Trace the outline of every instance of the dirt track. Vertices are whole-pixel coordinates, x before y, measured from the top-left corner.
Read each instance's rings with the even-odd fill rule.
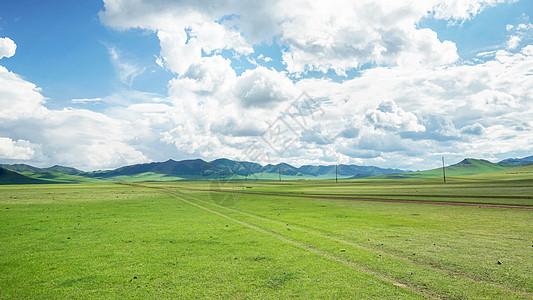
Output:
[[[262,193],[242,192],[242,194],[259,195],[289,197],[304,198],[321,199],[344,200],[357,201],[380,202],[405,203],[412,204],[429,204],[436,205],[459,206],[473,207],[492,208],[519,209],[529,210],[533,210],[533,206],[512,205],[480,203],[458,202],[435,201],[423,200],[410,200],[388,199],[370,198],[348,197],[343,197],[320,195],[315,195],[311,194],[303,195],[277,194],[266,193]],[[205,189],[200,191],[232,193],[234,191],[214,190],[209,190]]]

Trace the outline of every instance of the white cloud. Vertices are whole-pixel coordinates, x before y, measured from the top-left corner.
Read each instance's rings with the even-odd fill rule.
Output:
[[[436,18],[444,19],[448,20],[452,23],[459,21],[462,21],[470,19],[475,16],[481,12],[487,7],[494,6],[500,3],[511,3],[519,1],[517,0],[448,0],[444,1],[435,1],[436,3],[433,9],[434,14]]]
[[[425,127],[419,123],[417,117],[411,112],[406,112],[400,107],[398,107],[394,101],[390,100],[381,103],[376,109],[367,111],[366,116],[367,120],[376,128],[382,128],[387,130],[402,131],[415,131],[413,132],[425,131]]]
[[[144,73],[147,67],[140,67],[133,63],[125,61],[117,49],[113,47],[109,47],[108,49],[111,61],[115,68],[121,82],[131,87],[136,77],[137,77]]]
[[[308,70],[315,70],[325,72],[331,69],[341,75],[351,68],[356,68],[366,63],[372,63],[389,65],[404,64],[408,63],[436,65],[452,63],[457,59],[457,55],[455,45],[448,41],[442,42],[438,40],[436,33],[428,29],[416,29],[415,24],[427,14],[427,10],[431,9],[431,5],[418,3],[414,5],[401,2],[371,1],[336,1],[332,2],[299,3],[300,7],[292,9],[294,15],[290,14],[280,21],[281,25],[280,41],[287,46],[288,50],[282,55],[290,72],[302,72]]]
[[[269,124],[276,120],[301,90],[320,100],[326,115],[306,128],[296,128],[301,138],[279,157],[274,157],[274,162],[283,160],[292,163],[324,162],[328,159],[357,163],[374,164],[407,168],[424,168],[433,163],[432,158],[446,154],[449,159],[459,159],[463,156],[490,157],[511,147],[498,148],[502,143],[487,143],[486,139],[507,136],[507,143],[516,144],[521,149],[533,149],[524,142],[531,139],[522,120],[533,119],[530,96],[533,90],[533,80],[527,75],[533,64],[533,48],[526,47],[515,53],[500,51],[480,64],[421,69],[416,72],[402,67],[376,68],[363,71],[361,76],[339,83],[323,79],[301,79],[293,85],[283,73],[259,67],[235,77],[226,61],[218,58],[203,63],[220,62],[207,68],[218,75],[194,76],[190,74],[205,74],[201,65],[190,69],[196,71],[172,81],[169,100],[173,106],[165,113],[152,115],[149,125],[161,134],[161,141],[175,146],[178,152],[187,157],[196,156],[212,159],[224,156],[246,160],[245,150]],[[213,80],[208,78],[224,78],[220,83],[212,84]],[[291,97],[283,93],[292,90],[296,95]],[[325,143],[319,137],[334,137]],[[269,145],[260,144],[268,150]],[[383,103],[382,99],[392,99]]]
[[[0,159],[17,160],[29,160],[34,158],[36,150],[35,151],[36,146],[25,140],[20,140],[14,141],[9,138],[4,137],[0,137]]]
[[[476,124],[469,125],[462,128],[461,129],[461,133],[480,136],[484,134],[484,130],[485,130],[484,126],[478,123],[474,123]]]
[[[521,38],[517,36],[511,36],[507,42],[507,48],[511,50],[516,49],[518,46],[521,40]]]
[[[2,108],[0,111],[0,119],[7,120],[11,120],[19,118],[21,116],[28,118],[35,116],[43,112],[44,108],[42,105],[45,103],[45,98],[40,94],[41,90],[31,83],[24,80],[17,75],[0,66],[0,107]]]
[[[533,24],[531,23],[527,23],[529,24],[522,23],[524,24],[520,24],[516,27],[518,31],[519,30],[529,30],[533,29]]]
[[[19,160],[25,161],[30,160],[34,163],[41,165],[62,164],[85,169],[116,167],[126,164],[145,161],[146,157],[131,145],[142,130],[136,129],[130,122],[112,118],[103,114],[85,110],[74,109],[52,110],[45,107],[45,99],[42,95],[40,89],[4,68],[0,67],[0,124],[0,151],[2,159]]]
[[[157,29],[157,35],[160,40],[161,46],[161,56],[164,60],[166,67],[172,71],[179,74],[184,73],[192,64],[199,63],[202,58],[202,51],[212,54],[224,49],[232,49],[238,53],[243,54],[249,54],[253,52],[253,49],[247,45],[243,38],[235,31],[226,28],[222,25],[211,20],[207,20],[200,16],[196,18],[188,20],[182,20],[178,17],[169,23],[155,25]],[[189,20],[191,23],[184,23]]]
[[[292,81],[289,79],[282,73],[262,67],[258,67],[254,69],[245,71],[238,79],[238,81],[235,87],[235,95],[241,102],[244,107],[271,107],[282,102],[286,102],[294,99],[297,95]]]
[[[533,24],[529,23],[522,23],[515,26],[511,25],[507,25],[507,30],[509,33],[509,37],[506,43],[507,49],[511,51],[518,49],[521,44],[525,45],[533,43]]]
[[[468,104],[470,109],[470,111],[475,110],[480,110],[486,113],[501,113],[501,110],[512,110],[518,108],[518,104],[514,96],[497,90],[492,90],[486,89],[478,93],[472,95]]]
[[[439,40],[436,33],[428,29],[417,29],[418,22],[430,13],[436,17],[453,21],[469,19],[482,11],[485,7],[508,1],[502,0],[479,0],[461,1],[427,0],[403,2],[399,1],[335,1],[326,3],[319,1],[275,1],[252,3],[221,3],[210,1],[195,3],[160,1],[156,4],[148,1],[129,2],[120,0],[106,0],[105,10],[99,14],[103,22],[118,29],[141,28],[157,32],[161,47],[160,63],[179,75],[187,71],[190,65],[198,63],[202,57],[202,51],[209,55],[228,49],[240,55],[248,55],[253,52],[252,45],[264,42],[270,43],[274,39],[284,47],[283,59],[289,72],[298,73],[313,70],[325,72],[331,69],[342,75],[347,71],[367,63],[386,65],[409,64],[438,66],[457,62],[458,56],[454,42]]]
[[[78,103],[82,104],[91,103],[101,102],[102,100],[102,98],[98,98],[100,97],[96,98],[87,98],[77,99],[73,99],[69,102],[74,103]]]
[[[425,129],[423,132],[418,132],[414,133],[410,132],[401,134],[401,136],[408,138],[415,139],[427,139],[439,141],[444,141],[452,139],[459,139],[460,137],[459,131],[456,128],[452,120],[449,116],[441,114],[430,114],[422,118],[421,122]]]
[[[4,57],[8,58],[11,57],[15,54],[17,46],[16,45],[13,40],[7,37],[3,38],[0,38],[0,59],[4,58]]]
[[[190,65],[187,70],[176,79],[171,80],[170,84],[171,88],[170,94],[178,94],[192,92],[202,94],[213,94],[233,85],[236,77],[235,71],[230,66],[231,61],[218,55],[215,55],[211,57],[204,57],[198,60],[198,62]]]
[[[138,1],[134,3],[120,0],[105,1],[105,11],[100,13],[100,17],[104,23],[119,29],[140,28],[156,32],[161,44],[161,61],[168,69],[178,74],[182,74],[193,64],[199,63],[202,57],[202,52],[213,54],[225,49],[230,49],[239,54],[247,55],[254,52],[252,47],[247,43],[239,32],[217,21],[228,11],[229,6],[223,3],[210,1],[189,2],[162,1],[158,3]]]

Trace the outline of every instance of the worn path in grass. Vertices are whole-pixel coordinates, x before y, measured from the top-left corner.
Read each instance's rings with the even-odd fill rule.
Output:
[[[303,227],[291,225],[292,230],[300,232],[299,236],[281,234],[278,228],[286,226],[283,222],[212,203],[182,192],[181,190],[135,184],[126,184],[132,186],[142,188],[153,188],[161,191],[189,204],[275,238],[281,241],[329,260],[343,265],[356,271],[365,273],[381,280],[424,296],[460,298],[471,296],[471,293],[493,297],[529,297],[529,294],[514,290],[493,282],[488,282],[453,270],[411,259],[385,251],[378,251],[348,240],[322,233],[317,229]],[[410,269],[419,276],[415,278],[406,278],[399,273],[399,269]],[[343,245],[349,247],[351,254],[338,253],[338,247]],[[319,199],[347,200],[343,197],[315,197]],[[422,203],[419,201],[408,202],[394,200],[386,202],[411,203]],[[273,196],[273,194],[247,193],[253,195],[266,195]],[[486,206],[481,207],[503,207],[491,205]],[[278,195],[282,196],[297,197],[294,195]],[[220,192],[217,190],[206,190],[210,192]],[[304,196],[296,196],[301,198],[314,198]],[[368,201],[376,201],[376,199],[368,199]]]
[[[423,204],[442,205],[457,206],[474,207],[493,208],[518,209],[533,210],[533,206],[521,205],[492,204],[488,203],[453,202],[443,201],[415,200],[392,199],[372,198],[367,198],[343,196],[320,195],[312,194],[299,195],[278,193],[264,193],[239,191],[238,193],[252,195],[275,196],[318,199],[341,200],[359,201],[382,202]],[[184,189],[198,191],[224,193],[235,193],[235,191],[231,191],[219,189],[203,189],[181,188]],[[495,198],[491,197],[474,196],[470,197],[466,196],[446,196],[432,195],[426,197],[441,197],[460,198],[458,197],[467,198]],[[524,199],[532,199],[533,197],[524,196],[526,197],[509,197],[509,199],[523,198]],[[398,197],[403,195],[394,195]],[[408,195],[409,197],[413,197],[413,195]]]

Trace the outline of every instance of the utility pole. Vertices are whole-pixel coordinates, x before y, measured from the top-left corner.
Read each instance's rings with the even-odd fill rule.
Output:
[[[338,166],[336,163],[336,183],[338,183]]]
[[[444,183],[446,183],[446,179],[445,168],[444,157],[442,157],[443,169],[443,177]]]

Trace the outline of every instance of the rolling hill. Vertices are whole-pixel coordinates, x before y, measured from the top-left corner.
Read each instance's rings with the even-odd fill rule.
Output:
[[[46,181],[44,181],[32,178],[25,176],[13,171],[2,168],[0,168],[0,185],[21,184],[35,184],[46,183]]]
[[[460,176],[471,175],[475,175],[499,171],[514,168],[518,166],[517,164],[509,162],[492,163],[487,160],[468,158],[458,163],[445,167],[446,177]],[[372,178],[389,179],[396,178],[394,179],[407,178],[419,178],[442,177],[443,173],[442,167],[429,170],[425,171],[409,172],[401,174],[392,174],[376,176]]]
[[[52,172],[70,175],[77,175],[84,172],[74,168],[56,165],[46,168],[41,168],[35,167],[25,164],[4,164],[0,166],[2,168],[17,172],[17,173],[28,172],[35,173]]]
[[[500,162],[513,163],[519,165],[524,165],[533,164],[533,156],[528,156],[530,157],[518,158],[512,158],[503,160]]]
[[[162,174],[184,178],[206,178],[215,177],[216,172],[218,171],[216,167],[200,159],[177,161],[171,159],[164,162],[155,162],[142,164],[138,164],[122,167],[114,170],[89,172],[81,173],[80,175],[93,178],[108,178],[120,176],[130,176],[148,173]]]

